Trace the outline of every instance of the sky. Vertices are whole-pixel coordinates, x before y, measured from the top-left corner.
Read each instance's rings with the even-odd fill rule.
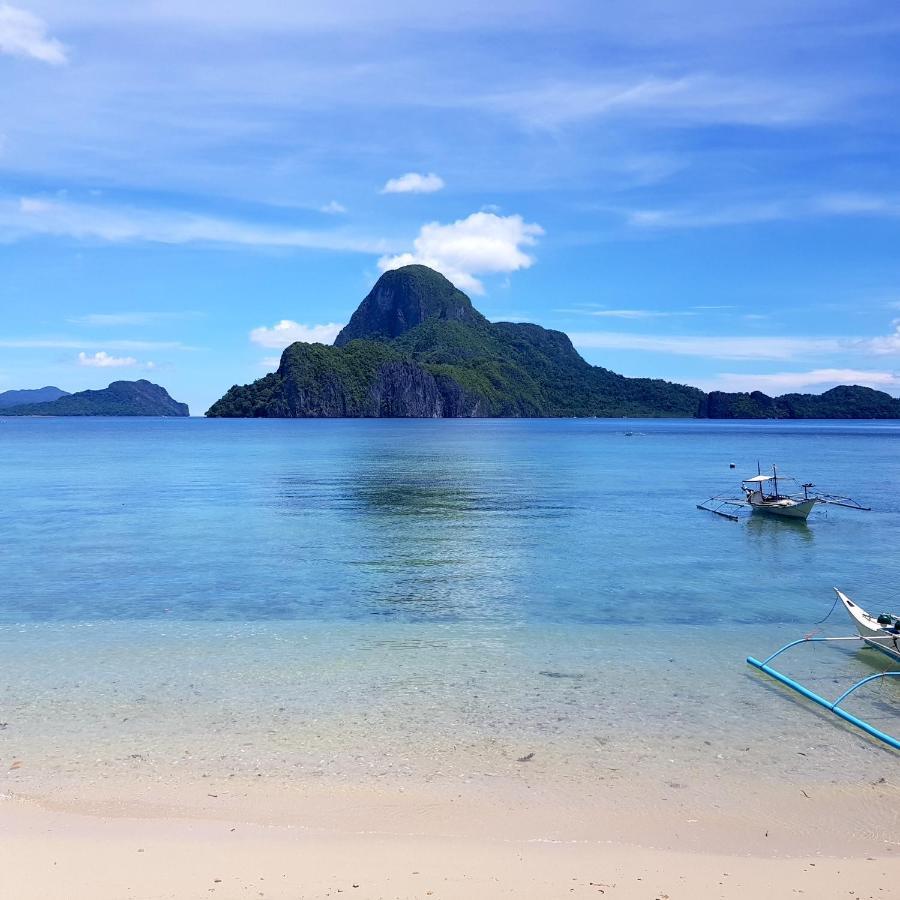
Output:
[[[763,0],[733,5],[714,0],[502,0],[429,5],[418,2],[165,0],[0,0],[0,391],[53,384],[70,391],[102,387],[116,379],[150,378],[200,414],[232,384],[249,382],[276,368],[281,349],[295,339],[330,342],[384,269],[422,262],[445,273],[492,320],[531,321],[567,332],[585,359],[627,375],[660,377],[709,389],[819,392],[839,383],[858,383],[900,394],[900,9],[894,0]]]

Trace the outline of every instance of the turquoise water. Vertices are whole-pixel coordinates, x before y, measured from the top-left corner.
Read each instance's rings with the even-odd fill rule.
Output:
[[[0,426],[0,525],[4,536],[0,569],[0,623],[164,618],[215,621],[386,619],[393,622],[592,623],[696,623],[724,629],[743,623],[806,623],[828,610],[831,584],[881,603],[896,594],[900,511],[900,423],[725,423],[581,420],[546,421],[270,421],[5,419]],[[814,513],[807,528],[758,517],[740,525],[696,511],[695,504],[755,471],[757,459],[827,489],[844,491],[875,508],[870,514],[829,507]]]
[[[783,778],[804,747],[803,770],[835,778],[874,747],[762,684],[743,662],[805,632],[830,610],[835,584],[873,610],[898,606],[897,576],[900,559],[900,422],[748,423],[581,420],[549,421],[307,421],[0,419],[0,679],[1,747],[58,773],[152,765],[185,767],[186,746],[199,767],[242,771],[250,758],[269,772],[350,774],[393,766],[421,774],[511,765],[530,746],[559,771],[590,769],[599,747],[619,764],[731,765],[736,777],[750,764]],[[806,525],[755,517],[736,523],[697,510],[694,505],[755,471],[757,460],[874,507],[871,513],[820,507]],[[879,662],[857,649],[810,655],[807,675],[826,694],[854,672],[875,672]],[[883,693],[858,701],[886,728],[896,716]],[[838,610],[823,633],[849,633]]]

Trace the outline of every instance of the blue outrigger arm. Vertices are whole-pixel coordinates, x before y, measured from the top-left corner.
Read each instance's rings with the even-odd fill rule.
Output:
[[[807,643],[846,640],[861,640],[860,638],[803,638],[790,642],[762,661],[747,656],[747,662],[779,682],[833,713],[845,721],[886,744],[896,750],[900,750],[900,740],[876,728],[869,723],[840,708],[840,704],[849,696],[864,685],[883,678],[900,677],[900,671],[888,671],[870,675],[858,681],[845,691],[834,701],[829,701],[810,690],[801,684],[768,665],[776,657],[795,646]]]

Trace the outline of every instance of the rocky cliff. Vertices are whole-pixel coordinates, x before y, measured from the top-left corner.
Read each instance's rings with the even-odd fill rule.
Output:
[[[525,323],[490,323],[446,277],[417,264],[383,274],[332,345],[295,343],[284,350],[278,370],[249,385],[233,386],[206,414],[213,417],[539,417],[588,416],[754,418],[900,418],[900,402],[886,394],[863,387],[838,387],[819,395],[789,394],[775,399],[760,392],[706,394],[696,388],[655,379],[628,378],[584,361],[564,333]]]
[[[629,379],[583,361],[565,334],[530,324],[489,322],[447,279],[427,267],[415,265],[384,273],[331,346],[296,343],[285,349],[277,371],[249,385],[233,387],[207,411],[209,416],[297,417],[427,417],[624,415],[641,416],[694,416],[704,395],[698,389],[651,379]]]
[[[473,325],[485,325],[488,321],[473,307],[469,298],[442,275],[422,265],[412,265],[384,273],[361,303],[347,324],[335,339],[334,346],[341,347],[356,339],[379,340],[390,340],[414,328],[429,319],[440,321],[453,321]]]

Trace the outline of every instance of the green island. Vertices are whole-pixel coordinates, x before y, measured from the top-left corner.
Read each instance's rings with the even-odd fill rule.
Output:
[[[885,393],[860,386],[841,386],[819,395],[790,394],[775,399],[760,393],[706,393],[698,388],[657,379],[626,377],[583,360],[565,333],[526,323],[490,322],[441,274],[423,265],[411,265],[383,273],[331,346],[296,342],[284,349],[278,369],[248,385],[231,387],[205,414],[210,417],[588,417],[787,418],[900,418],[900,401]]]
[[[103,390],[88,390],[64,395],[52,401],[16,405],[2,410],[3,416],[166,416],[185,417],[190,415],[187,404],[175,401],[164,388],[143,379],[135,381],[115,381]]]

